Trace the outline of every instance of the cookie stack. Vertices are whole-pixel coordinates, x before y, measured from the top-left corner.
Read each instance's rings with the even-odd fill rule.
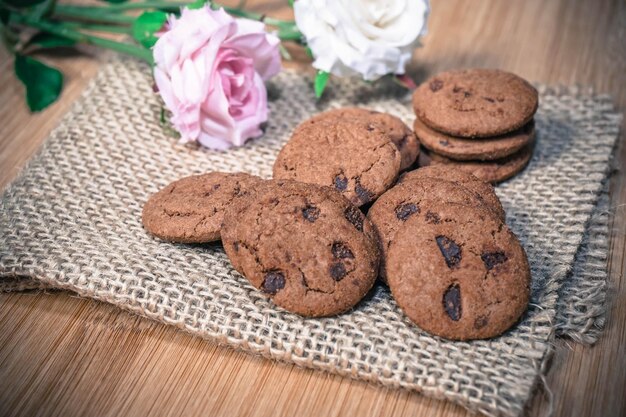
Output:
[[[522,78],[505,71],[486,69],[471,69],[445,72],[431,78],[419,86],[413,94],[413,106],[417,118],[414,123],[414,131],[423,147],[419,162],[420,166],[447,164],[454,168],[468,172],[486,181],[494,183],[503,181],[522,171],[532,156],[535,134],[533,117],[538,105],[538,94],[536,89]]]

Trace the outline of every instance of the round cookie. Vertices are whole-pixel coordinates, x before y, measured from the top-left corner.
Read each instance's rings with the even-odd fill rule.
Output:
[[[399,118],[390,114],[362,108],[354,107],[345,107],[326,111],[311,118],[303,123],[315,123],[319,121],[330,120],[339,120],[347,118],[353,118],[378,125],[381,129],[387,133],[392,142],[396,145],[401,155],[401,162],[400,169],[404,170],[410,167],[416,160],[419,153],[419,142],[409,127]]]
[[[376,125],[367,124],[348,119],[338,123],[331,121],[321,121],[301,124],[294,132],[291,138],[278,155],[273,167],[273,175],[275,179],[287,179],[333,187],[356,205],[360,206],[374,200],[393,184],[398,175],[401,159],[398,149],[389,139],[386,133]]]
[[[469,69],[445,72],[432,77],[418,87],[413,95],[413,105],[416,115],[429,127],[449,135],[464,137],[490,137],[504,134],[516,130],[530,121],[538,107],[538,91],[525,80],[514,74],[500,70],[488,69]]]
[[[521,128],[503,135],[484,139],[469,139],[445,135],[426,126],[420,119],[416,119],[413,126],[416,135],[422,145],[430,150],[448,158],[458,160],[492,160],[502,158],[512,154],[516,152],[533,141],[535,136],[535,129],[533,120]]]
[[[444,204],[431,208],[439,221],[428,222],[419,217],[411,218],[397,234],[390,247],[387,263],[388,283],[395,300],[408,317],[422,329],[432,334],[454,340],[484,339],[499,335],[512,326],[520,317],[527,307],[529,300],[530,270],[526,255],[516,236],[498,219],[483,208]]]
[[[145,229],[151,234],[161,239],[172,242],[189,243],[202,243],[220,240],[220,231],[225,209],[235,197],[242,195],[264,181],[258,177],[243,173],[210,172],[205,174],[186,177],[173,182],[150,197],[143,207],[142,216],[142,222]]]
[[[222,236],[224,248],[235,269],[278,305],[289,311],[305,316],[318,317],[339,314],[349,309],[359,302],[372,286],[377,276],[379,257],[378,246],[372,226],[359,209],[335,191],[327,187],[290,181],[272,181],[230,206],[225,215]]]
[[[482,180],[496,184],[512,177],[523,170],[531,159],[533,152],[534,144],[532,143],[514,154],[501,159],[490,161],[456,161],[434,153],[422,148],[418,161],[420,166],[439,165],[445,165],[451,168],[470,173]]]
[[[505,217],[505,212],[499,199],[496,194],[493,186],[489,183],[476,177],[472,174],[444,165],[430,165],[405,173],[399,178],[398,183],[425,178],[433,178],[457,183],[474,192],[483,200],[483,203],[491,207],[498,216],[504,221]]]
[[[427,221],[437,221],[429,207],[447,203],[455,203],[465,205],[482,207],[493,212],[495,217],[504,221],[504,211],[497,212],[486,204],[481,196],[460,184],[433,178],[425,177],[402,182],[398,184],[381,196],[371,207],[367,216],[372,223],[379,239],[381,252],[380,275],[384,282],[387,275],[386,267],[389,247],[392,241],[396,238],[398,230],[403,229],[410,218],[417,217]]]

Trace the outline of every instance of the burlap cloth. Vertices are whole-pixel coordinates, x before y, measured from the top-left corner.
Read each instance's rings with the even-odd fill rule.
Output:
[[[520,175],[496,188],[507,212],[507,222],[526,248],[532,270],[532,302],[522,321],[500,338],[466,343],[445,341],[424,333],[405,318],[384,286],[379,285],[352,311],[337,317],[307,320],[276,308],[232,269],[220,245],[178,245],[159,242],[143,232],[140,211],[148,196],[174,179],[211,170],[242,171],[269,177],[275,156],[297,122],[328,107],[358,104],[393,113],[411,122],[413,118],[407,93],[392,84],[333,80],[326,99],[318,103],[312,96],[311,80],[286,70],[271,82],[271,116],[265,136],[240,149],[218,152],[178,144],[159,124],[161,103],[153,91],[148,67],[134,60],[116,57],[106,64],[36,157],[2,196],[0,218],[0,274],[5,291],[45,286],[66,289],[181,328],[191,333],[263,356],[450,400],[488,415],[520,415],[545,367],[557,332],[591,344],[602,324],[606,291],[607,198],[601,196],[621,116],[615,113],[609,97],[585,95],[574,89],[552,89],[540,87],[541,103],[537,116],[538,140],[535,154],[528,168]]]

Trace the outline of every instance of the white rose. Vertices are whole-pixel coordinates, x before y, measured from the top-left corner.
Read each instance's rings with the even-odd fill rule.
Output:
[[[429,0],[297,0],[294,5],[295,20],[298,27],[306,39],[315,59],[312,65],[317,69],[339,76],[359,74],[366,80],[374,80],[386,74],[403,74],[414,50],[419,44],[420,37],[426,33],[426,22],[429,11]]]

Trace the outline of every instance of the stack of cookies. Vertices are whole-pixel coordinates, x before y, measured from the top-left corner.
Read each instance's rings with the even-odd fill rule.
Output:
[[[532,156],[535,133],[533,117],[538,105],[538,94],[536,89],[522,78],[504,71],[485,69],[472,69],[445,72],[431,78],[419,86],[413,96],[413,106],[417,118],[414,123],[414,131],[423,147],[419,162],[420,166],[448,164],[452,167],[471,173],[484,180],[494,183],[503,181],[522,171]]]

